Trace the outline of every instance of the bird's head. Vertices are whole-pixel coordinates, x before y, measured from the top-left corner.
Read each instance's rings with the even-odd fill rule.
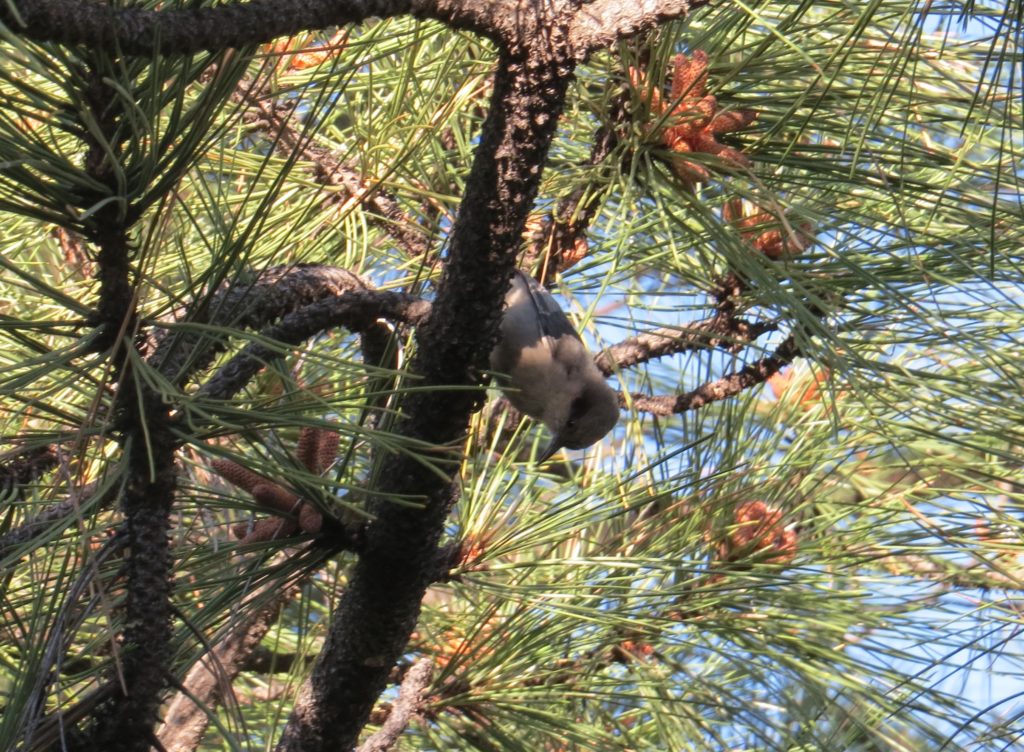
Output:
[[[553,438],[541,457],[542,461],[548,459],[560,448],[579,449],[591,446],[605,436],[615,425],[619,416],[618,396],[605,382],[595,368],[593,375],[581,381],[581,387],[577,395],[566,403],[567,408],[562,414],[550,416],[545,422],[553,434]]]

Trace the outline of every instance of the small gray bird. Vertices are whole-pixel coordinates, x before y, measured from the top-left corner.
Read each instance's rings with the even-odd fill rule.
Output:
[[[500,327],[500,339],[490,355],[490,368],[499,374],[499,384],[513,406],[525,414],[544,422],[554,437],[539,460],[544,461],[562,447],[580,449],[596,443],[614,427],[619,415],[617,395],[607,384],[574,328],[553,297],[530,277],[517,270],[505,299],[506,307]]]

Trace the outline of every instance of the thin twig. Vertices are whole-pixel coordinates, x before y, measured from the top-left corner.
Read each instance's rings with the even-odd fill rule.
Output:
[[[549,216],[545,218],[537,237],[528,249],[522,262],[523,268],[532,268],[539,258],[544,261],[536,276],[541,283],[548,283],[555,278],[555,272],[563,271],[584,258],[587,252],[586,234],[600,207],[602,196],[600,175],[588,184],[577,188],[567,197],[561,200]],[[620,95],[613,100],[608,120],[598,128],[586,165],[592,167],[600,165],[613,153],[619,142],[619,129],[629,122],[626,96]]]
[[[595,360],[599,370],[608,375],[620,370],[659,358],[688,351],[721,348],[733,353],[753,342],[764,333],[776,331],[778,327],[774,322],[754,322],[716,315],[681,327],[657,329],[630,337],[602,352]]]
[[[266,597],[276,584],[258,590],[239,604],[238,613],[243,616],[230,627],[213,648],[193,665],[182,682],[183,689],[172,698],[164,714],[162,726],[157,736],[166,752],[195,752],[202,740],[214,708],[232,691],[233,683],[251,655],[279,616],[282,606],[294,597],[299,588],[299,583],[293,583],[272,596],[266,603],[253,609],[253,604]]]
[[[776,350],[773,354],[748,365],[739,371],[727,375],[684,394],[675,396],[657,396],[653,397],[640,394],[630,395],[628,402],[636,411],[662,416],[666,416],[700,408],[710,403],[726,399],[765,381],[798,356],[800,352],[791,334]],[[627,401],[622,397],[623,405]]]
[[[340,161],[332,151],[314,143],[310,136],[301,133],[291,124],[296,111],[293,104],[268,103],[262,93],[251,86],[242,85],[232,97],[259,111],[255,118],[245,117],[269,134],[277,151],[286,157],[296,153],[312,164],[313,178],[321,185],[343,189],[347,197],[346,202],[364,206],[382,229],[393,238],[408,256],[422,256],[430,249],[429,235],[411,216],[404,212],[396,199],[377,184],[373,184],[366,180],[358,169]],[[326,201],[337,203],[340,197],[332,194]]]
[[[433,675],[433,662],[428,659],[421,659],[408,670],[400,686],[398,698],[392,706],[389,714],[382,727],[357,748],[357,752],[384,752],[392,748],[412,720],[419,715],[428,696],[427,692]]]
[[[879,557],[871,562],[881,565],[894,574],[933,582],[941,586],[959,589],[1000,589],[1016,591],[1024,591],[1024,572],[1018,567],[999,572],[991,562],[961,565],[950,562],[942,562],[922,556],[902,553],[887,553],[879,552]]]

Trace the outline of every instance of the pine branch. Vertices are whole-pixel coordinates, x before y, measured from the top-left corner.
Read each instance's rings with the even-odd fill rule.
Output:
[[[408,0],[254,0],[201,8],[148,10],[137,8],[120,9],[82,0],[22,0],[0,6],[0,21],[27,37],[39,42],[50,41],[70,45],[83,45],[131,54],[148,55],[158,50],[164,54],[185,54],[199,51],[246,47],[307,30],[361,22],[373,17],[392,17],[410,12],[415,4]]]
[[[0,560],[16,549],[44,534],[59,520],[62,527],[70,526],[77,518],[77,513],[83,501],[95,491],[95,484],[90,484],[76,491],[65,500],[49,505],[26,522],[0,536]],[[100,505],[107,505],[116,498],[116,488],[107,491],[103,499],[99,500]]]
[[[148,10],[136,8],[118,9],[79,0],[23,0],[0,7],[0,21],[35,41],[87,46],[143,56],[158,50],[165,54],[185,54],[198,51],[242,48],[305,31],[409,14],[439,20],[454,28],[474,31],[513,46],[529,44],[536,27],[534,14],[513,0],[252,0],[202,8]],[[705,0],[651,0],[627,5],[613,0],[601,0],[575,7],[569,2],[552,3],[543,11],[571,27],[565,43],[575,62],[584,61],[593,51],[654,29],[660,23],[684,16]]]
[[[380,730],[375,733],[357,748],[357,752],[385,752],[393,747],[413,719],[420,714],[427,698],[427,693],[432,677],[434,665],[430,660],[421,659],[408,670],[400,685],[398,699],[391,707],[390,711]]]
[[[950,562],[943,562],[923,556],[905,553],[891,553],[879,551],[876,559],[871,560],[873,564],[879,564],[895,574],[932,582],[945,588],[970,590],[979,589],[993,589],[1017,592],[1024,591],[1024,572],[1019,565],[1011,565],[1004,569],[994,562],[963,565]]]
[[[570,33],[570,37],[577,60],[582,62],[595,50],[609,47],[617,41],[642,34],[655,28],[661,23],[688,15],[694,9],[706,4],[707,0],[641,0],[624,3],[619,0],[596,0],[581,6],[575,15]]]
[[[586,234],[600,207],[602,194],[598,190],[600,182],[594,179],[591,184],[579,187],[569,196],[561,200],[556,208],[544,221],[537,238],[533,241],[525,254],[522,263],[524,269],[531,269],[539,258],[543,264],[535,275],[543,284],[554,279],[556,272],[564,271],[584,258],[588,252]],[[620,94],[613,103],[608,123],[603,123],[596,133],[587,164],[591,166],[601,165],[615,149],[619,142],[619,129],[625,127],[628,122],[627,103],[625,96]]]
[[[344,293],[308,305],[284,316],[279,324],[263,329],[261,337],[288,344],[297,344],[329,328],[340,326],[359,332],[375,326],[378,318],[415,324],[423,320],[430,310],[430,303],[411,296],[399,293],[364,290]],[[200,388],[199,395],[214,399],[227,399],[238,392],[269,362],[281,358],[281,353],[258,343],[251,343],[221,368]]]
[[[126,136],[120,121],[124,115],[118,96],[95,63],[88,73],[84,99],[89,112],[80,115],[86,147],[85,171],[103,189],[83,198],[83,207],[97,207],[83,224],[86,237],[97,245],[96,264],[100,283],[99,300],[91,324],[98,329],[90,349],[98,352],[107,351],[112,364],[107,377],[118,381],[112,412],[114,433],[127,457],[125,481],[121,494],[126,551],[124,616],[118,677],[121,683],[81,742],[84,748],[148,749],[170,660],[172,559],[169,547],[169,516],[176,486],[174,463],[177,443],[171,432],[169,410],[161,398],[138,375],[127,335],[133,334],[136,318],[136,294],[131,267],[132,248],[128,238],[134,214],[121,202],[109,199],[120,196],[121,142]]]
[[[0,497],[7,499],[20,497],[24,491],[23,486],[32,483],[40,478],[59,464],[56,452],[49,446],[41,446],[17,451],[7,455],[0,463]],[[0,541],[0,550],[3,551],[3,545]],[[10,533],[4,535],[1,541]]]
[[[325,186],[342,188],[347,199],[336,195],[329,195],[325,201],[335,203],[354,203],[365,207],[377,224],[410,256],[423,256],[431,247],[427,234],[414,219],[402,210],[397,200],[379,185],[375,185],[366,180],[357,168],[341,162],[333,152],[314,143],[311,138],[296,130],[291,121],[295,114],[294,106],[280,105],[276,102],[266,102],[266,92],[252,90],[251,86],[240,88],[232,97],[255,109],[258,114],[254,117],[244,115],[243,120],[253,123],[266,132],[278,153],[288,157],[296,153],[312,165],[312,174],[317,183]]]
[[[795,342],[795,338],[791,335],[782,342],[773,354],[748,365],[739,371],[725,376],[684,394],[676,396],[650,396],[635,394],[629,396],[629,404],[639,411],[661,416],[666,416],[700,408],[710,403],[726,399],[765,381],[801,354]]]
[[[85,163],[87,175],[104,188],[82,198],[82,209],[95,205],[100,207],[86,223],[84,230],[86,237],[99,248],[96,254],[97,276],[100,282],[99,301],[88,323],[98,330],[90,348],[95,352],[102,352],[115,347],[125,335],[133,330],[135,314],[135,299],[130,266],[132,251],[128,236],[130,224],[127,210],[119,202],[109,200],[119,195],[120,187],[111,161],[119,158],[115,141],[121,113],[114,88],[107,83],[100,71],[93,69],[89,73],[84,99],[89,110],[88,119],[95,123],[96,131],[83,127],[83,140],[87,148]],[[116,350],[111,358],[116,362],[120,357]]]
[[[133,378],[122,385],[116,410],[124,435],[123,443],[128,457],[127,481],[122,501],[127,552],[125,567],[126,589],[120,668],[124,681],[90,733],[83,749],[103,749],[148,750],[166,682],[170,657],[172,557],[169,546],[169,518],[176,488],[175,457],[177,440],[172,431],[167,406],[160,397],[141,385]]]
[[[778,330],[777,324],[769,322],[752,322],[716,314],[700,321],[674,328],[661,328],[630,337],[604,351],[594,359],[602,373],[609,375],[616,371],[663,357],[684,352],[720,348],[733,353],[752,343],[765,333]]]
[[[190,322],[257,330],[284,316],[318,300],[352,291],[369,291],[373,287],[357,274],[344,269],[318,264],[299,264],[265,269],[248,282],[237,280],[223,286],[211,296],[199,298],[179,314],[179,318]],[[176,384],[182,385],[195,373],[208,367],[215,357],[227,347],[227,341],[211,339],[206,333],[187,331],[165,333],[147,362]]]
[[[300,583],[293,583],[273,594],[266,603],[254,609],[252,605],[267,596],[269,591],[278,588],[274,585],[254,593],[240,604],[238,612],[244,616],[232,625],[210,650],[191,667],[182,683],[182,688],[168,703],[157,739],[167,752],[194,752],[200,744],[208,726],[210,715],[226,694],[230,695],[233,683],[259,645],[261,640],[276,622],[283,606],[297,594]]]
[[[501,308],[528,211],[538,190],[541,173],[561,111],[573,66],[556,20],[542,15],[548,8],[538,5],[537,18],[519,18],[534,34],[522,36],[533,45],[500,53],[490,107],[452,234],[448,260],[429,319],[417,329],[418,352],[410,370],[421,379],[423,390],[407,394],[401,406],[407,418],[399,427],[404,434],[443,447],[453,445],[462,437],[479,396],[470,391],[454,391],[443,402],[430,393],[433,386],[475,386],[496,337]],[[389,458],[378,490],[383,499],[393,496],[423,499],[421,509],[380,500],[372,510],[376,517],[367,528],[364,548],[332,620],[329,636],[308,683],[303,687],[278,749],[308,752],[353,746],[415,625],[421,601],[434,569],[437,546],[452,500],[451,482],[410,458]]]

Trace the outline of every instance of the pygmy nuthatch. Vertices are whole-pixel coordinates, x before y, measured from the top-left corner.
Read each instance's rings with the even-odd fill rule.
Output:
[[[512,405],[525,414],[544,422],[553,436],[541,459],[545,460],[562,447],[577,449],[593,445],[612,429],[619,416],[618,396],[607,384],[574,328],[553,297],[530,277],[517,270],[505,299],[506,308],[500,326],[500,339],[490,355],[490,367],[499,374],[499,383]]]

